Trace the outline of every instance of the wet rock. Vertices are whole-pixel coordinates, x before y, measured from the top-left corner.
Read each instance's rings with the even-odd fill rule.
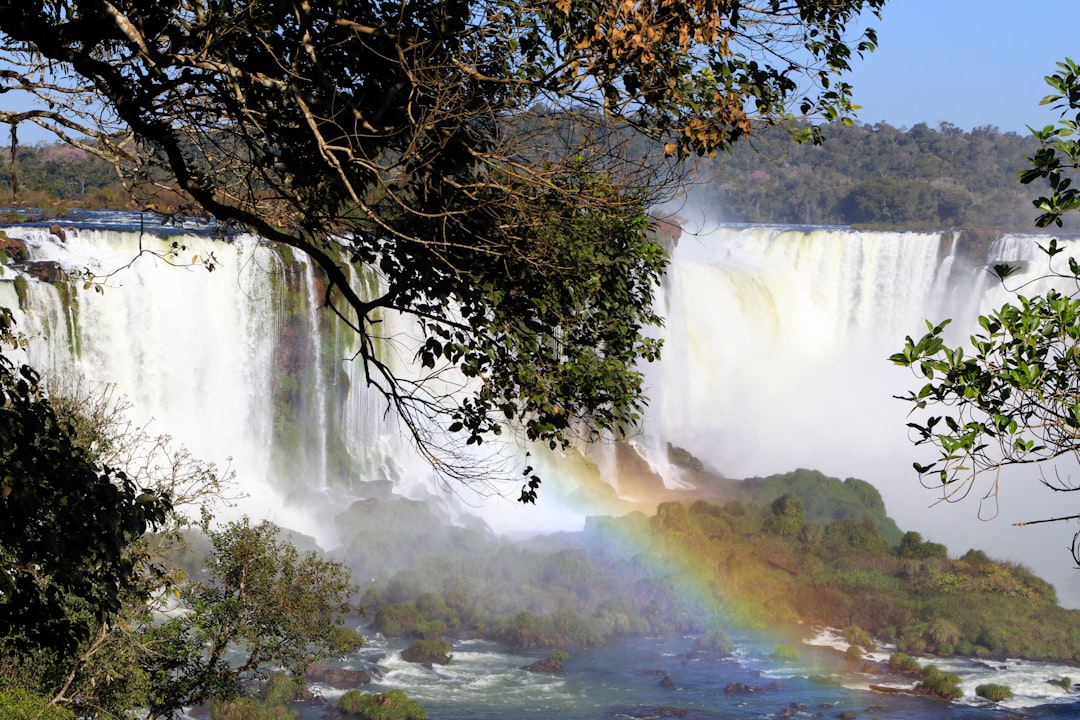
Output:
[[[67,238],[64,230],[57,224],[52,224],[49,228],[49,233],[58,238],[61,242],[66,243]]]
[[[307,682],[325,685],[336,689],[345,690],[353,689],[371,683],[372,678],[370,673],[362,670],[351,670],[320,665],[310,665],[305,671],[305,678]]]
[[[57,283],[64,279],[65,276],[60,264],[54,261],[37,261],[26,263],[25,268],[26,273],[39,280],[50,283]]]
[[[661,686],[667,688],[674,688],[675,684],[670,678],[670,677],[665,674],[661,680],[660,683]]]
[[[627,707],[621,708],[617,708],[610,713],[615,717],[630,718],[634,720],[651,720],[655,718],[682,718],[687,717],[688,711],[680,708],[665,706],[641,706],[631,708]]]
[[[551,657],[548,657],[530,664],[522,667],[522,669],[533,672],[560,673],[564,671],[562,664]]]
[[[4,233],[0,231],[0,249],[6,256],[9,262],[25,262],[29,257],[29,255],[26,243],[22,240],[10,238]]]

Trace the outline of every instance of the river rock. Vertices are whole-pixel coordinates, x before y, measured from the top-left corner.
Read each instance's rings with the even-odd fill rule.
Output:
[[[372,683],[371,674],[365,671],[336,668],[320,665],[310,665],[305,671],[305,678],[307,682],[320,684],[342,690],[348,690]]]
[[[565,672],[562,664],[557,662],[551,656],[522,667],[522,669],[533,672],[560,673]]]
[[[62,243],[66,243],[66,239],[67,240],[65,231],[57,224],[51,224],[49,229],[50,234],[58,238]]]
[[[640,706],[638,707],[624,707],[614,709],[611,714],[616,717],[622,717],[631,718],[634,720],[651,720],[655,718],[682,718],[688,716],[688,711],[680,708],[665,706]]]

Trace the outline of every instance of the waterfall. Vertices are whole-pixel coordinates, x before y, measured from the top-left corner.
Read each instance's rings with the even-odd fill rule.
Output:
[[[935,497],[920,486],[910,464],[920,458],[906,436],[906,405],[893,399],[914,385],[909,373],[886,362],[907,336],[925,333],[924,319],[956,318],[954,336],[961,340],[975,328],[975,314],[1008,299],[984,268],[1000,260],[1033,260],[1033,236],[1008,236],[989,246],[968,247],[952,232],[874,232],[837,228],[734,226],[681,236],[659,299],[666,317],[664,360],[645,369],[649,404],[641,432],[620,450],[602,444],[561,455],[532,450],[545,479],[538,508],[520,506],[512,497],[489,498],[442,492],[400,431],[379,394],[366,389],[351,333],[320,306],[321,282],[311,263],[241,235],[225,242],[191,230],[145,233],[130,225],[65,227],[65,243],[40,226],[10,227],[7,235],[27,241],[35,260],[91,270],[103,285],[28,280],[20,328],[33,337],[29,359],[43,370],[115,384],[156,432],[169,433],[202,458],[224,464],[229,457],[247,495],[242,511],[276,520],[331,546],[336,539],[326,516],[386,487],[412,498],[438,498],[447,514],[480,514],[497,532],[580,528],[586,513],[601,512],[617,493],[630,498],[639,487],[629,478],[628,449],[638,458],[637,470],[678,488],[685,480],[667,458],[668,444],[683,448],[729,478],[760,476],[807,466],[840,477],[858,476],[876,485],[901,526],[948,545],[955,554],[974,547],[1033,566],[1056,584],[1066,604],[1080,603],[1080,586],[1065,578],[1066,556],[1055,550],[1067,541],[1057,533],[1012,528],[1007,522],[1035,517],[1045,508],[1009,494],[1009,517],[994,523],[978,522],[975,506],[932,507]],[[187,248],[179,268],[139,249],[167,253],[175,242]],[[0,281],[0,303],[18,304],[10,267]],[[377,293],[377,279],[354,273],[354,286]],[[214,258],[214,273],[190,258]]]

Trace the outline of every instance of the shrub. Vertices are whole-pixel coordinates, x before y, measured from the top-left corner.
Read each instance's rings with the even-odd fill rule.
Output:
[[[15,687],[0,688],[0,720],[71,720],[74,716],[68,709],[48,705],[49,699],[35,693]]]
[[[921,667],[915,659],[908,655],[902,652],[898,652],[890,656],[888,663],[891,672],[902,674],[911,674],[921,672]]]
[[[211,720],[295,720],[298,714],[283,705],[271,704],[252,698],[245,697],[222,703],[215,702],[211,707],[210,716]]]
[[[978,685],[975,690],[975,694],[992,702],[999,703],[1014,696],[1009,687],[1003,685],[990,683]]]
[[[1061,687],[1067,692],[1071,691],[1072,682],[1071,677],[1065,676],[1061,678]]]
[[[872,651],[876,648],[876,644],[870,635],[858,625],[852,625],[844,629],[843,634],[844,639],[849,645],[862,647],[868,651]]]
[[[792,645],[780,644],[775,647],[773,653],[773,657],[779,660],[788,661],[795,661],[799,659],[800,655],[799,649]]]
[[[916,686],[916,690],[923,691],[945,700],[959,699],[963,694],[959,687],[959,677],[954,674],[943,672],[935,666],[931,665],[925,668],[923,678]]]
[[[443,640],[416,640],[410,647],[401,652],[401,658],[408,662],[427,665],[438,664],[445,665],[450,663],[452,658],[450,654],[451,645],[449,641]]]
[[[415,701],[411,700],[401,690],[392,690],[384,693],[374,694],[351,690],[343,695],[336,704],[337,708],[347,715],[357,715],[364,720],[426,720],[428,714]]]
[[[297,698],[304,686],[290,675],[282,672],[275,672],[270,675],[266,688],[263,692],[263,696],[268,705],[281,705],[289,702]]]
[[[863,655],[863,650],[858,646],[850,644],[845,652],[845,657],[850,660],[855,661],[862,659]]]

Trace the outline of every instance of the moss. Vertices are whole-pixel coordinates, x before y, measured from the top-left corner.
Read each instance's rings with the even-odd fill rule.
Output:
[[[62,306],[65,310],[64,314],[69,342],[69,348],[74,358],[81,356],[81,340],[79,330],[79,306],[76,292],[74,292],[72,284],[66,280],[52,284],[59,297]]]
[[[28,302],[28,294],[29,290],[28,286],[28,282],[25,276],[21,274],[17,274],[14,279],[14,287],[18,300],[19,309],[26,310]]]

